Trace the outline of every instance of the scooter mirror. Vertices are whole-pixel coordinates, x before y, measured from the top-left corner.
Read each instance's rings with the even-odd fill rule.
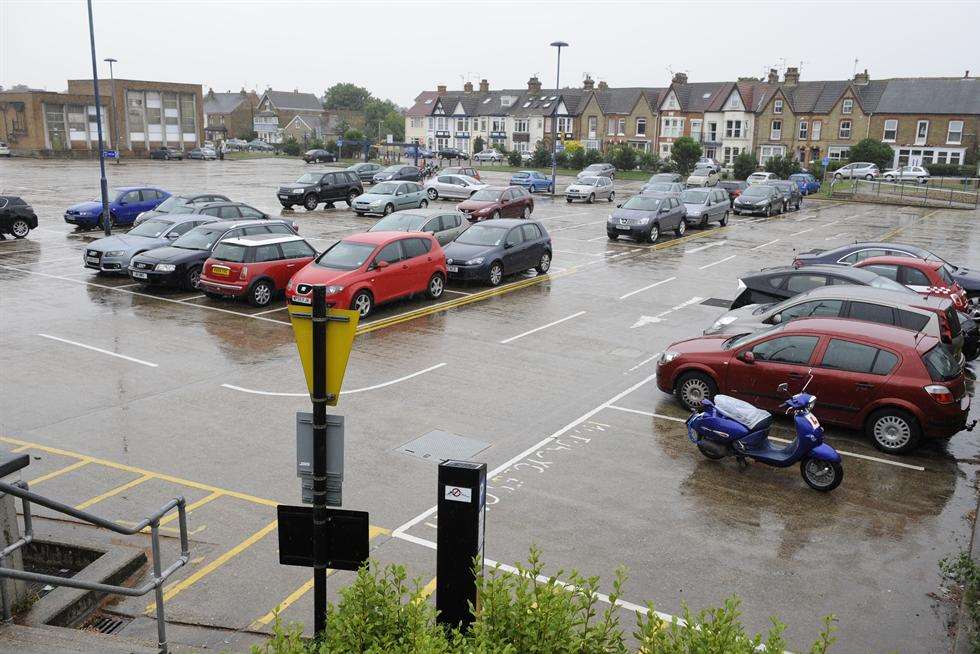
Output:
[[[779,394],[784,396],[789,394],[789,390],[788,383],[785,382],[778,385],[776,390]]]

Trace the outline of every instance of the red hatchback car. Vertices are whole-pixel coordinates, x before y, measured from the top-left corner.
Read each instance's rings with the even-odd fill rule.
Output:
[[[924,296],[936,296],[949,297],[958,311],[965,311],[967,306],[967,293],[950,275],[946,269],[947,264],[942,261],[917,259],[905,257],[882,256],[868,258],[856,263],[854,267],[865,268],[906,286]]]
[[[795,320],[755,334],[731,336],[707,336],[674,343],[665,350],[658,363],[657,385],[663,392],[673,393],[688,409],[700,408],[701,400],[721,392],[774,412],[785,398],[776,388],[787,382],[789,395],[799,392],[812,372],[813,379],[806,391],[817,396],[816,412],[821,421],[855,429],[863,429],[881,451],[903,454],[914,449],[921,437],[947,438],[965,428],[970,405],[962,370],[949,349],[936,338],[897,327],[850,320],[816,318]]]
[[[466,200],[457,205],[457,210],[465,213],[471,223],[489,219],[510,218],[529,218],[534,209],[534,201],[527,189],[517,186],[507,187],[488,187],[476,192]]]
[[[375,306],[400,298],[422,293],[433,299],[441,297],[444,291],[447,273],[445,255],[436,238],[428,233],[381,232],[368,232],[349,236],[339,241],[297,273],[287,286],[286,293],[287,299],[296,304],[312,304],[312,285],[327,285],[327,302],[329,307],[348,308],[359,311],[362,319],[368,316]]]
[[[316,256],[316,251],[308,242],[299,236],[276,234],[264,234],[234,238],[218,243],[203,266],[198,287],[209,297],[246,297],[253,306],[267,306],[278,293],[283,291],[291,277]]]

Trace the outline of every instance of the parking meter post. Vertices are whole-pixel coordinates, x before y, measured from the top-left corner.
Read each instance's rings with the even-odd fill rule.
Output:
[[[326,484],[327,462],[327,415],[326,358],[327,320],[326,289],[325,285],[315,285],[312,290],[312,323],[313,391],[312,396],[313,412],[313,512],[314,592],[314,634],[321,635],[325,632],[326,600],[327,488]]]
[[[475,618],[469,607],[479,608],[474,561],[479,559],[481,572],[483,568],[486,495],[486,464],[465,461],[449,460],[440,463],[438,473],[438,520],[437,543],[436,603],[439,623],[454,627],[468,628]]]

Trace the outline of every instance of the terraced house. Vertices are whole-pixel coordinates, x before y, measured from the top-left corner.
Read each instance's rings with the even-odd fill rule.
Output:
[[[689,83],[686,73],[676,73],[659,104],[659,130],[657,139],[660,157],[664,159],[669,158],[672,145],[678,138],[686,136],[705,146],[705,114],[729,88],[729,84],[724,82],[707,82]]]

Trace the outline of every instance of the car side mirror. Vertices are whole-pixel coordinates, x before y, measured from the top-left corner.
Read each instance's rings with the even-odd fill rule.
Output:
[[[738,358],[744,362],[749,364],[753,364],[755,362],[755,358],[754,354],[751,350],[747,350],[739,355]]]
[[[505,242],[504,247],[505,249],[509,249],[513,247],[515,245],[509,242]]]
[[[776,389],[777,393],[782,396],[786,396],[789,395],[789,390],[788,383],[785,382],[778,385]]]
[[[771,319],[771,323],[774,324],[778,324],[782,322],[782,318],[781,314],[777,313],[777,314],[773,315]]]
[[[171,232],[166,235],[167,239],[173,240],[179,237],[179,236],[180,235],[175,232]]]
[[[385,261],[376,261],[375,264],[375,268],[379,270],[382,270],[386,268],[390,265],[389,262]]]
[[[618,208],[622,208],[622,203],[620,203],[615,206]]]

